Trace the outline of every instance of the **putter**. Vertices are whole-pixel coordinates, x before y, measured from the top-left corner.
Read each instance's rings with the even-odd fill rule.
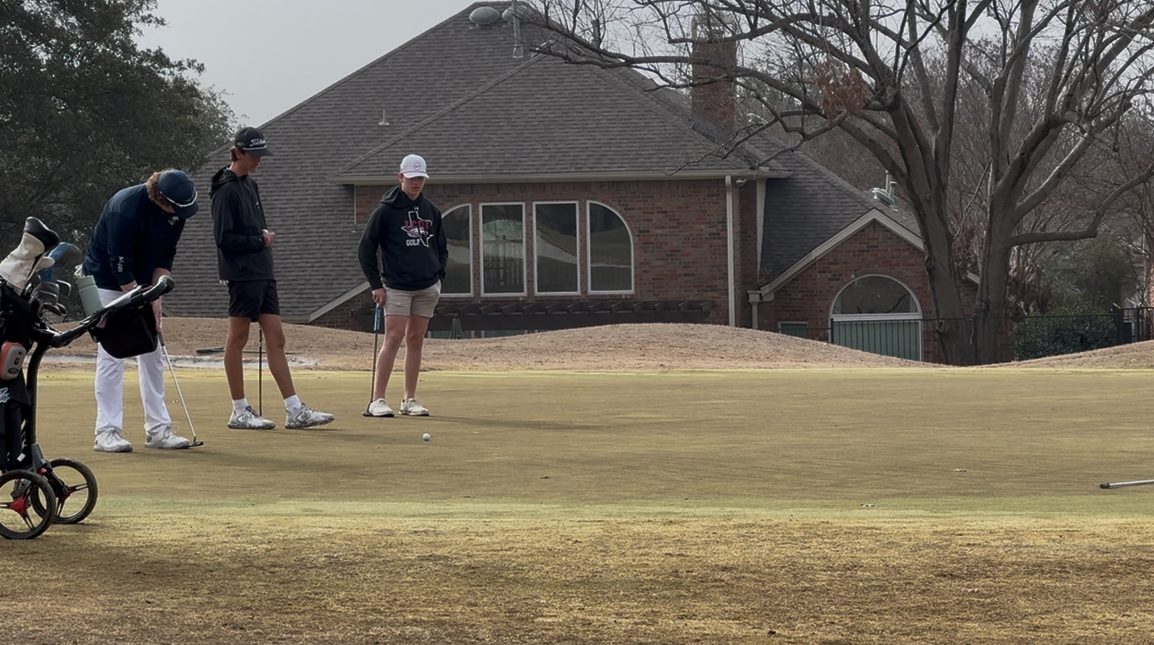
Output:
[[[375,375],[377,363],[379,334],[381,330],[381,308],[378,304],[374,310],[373,324],[374,342],[371,383],[369,402],[361,415],[368,417],[372,416],[369,411],[369,406],[373,400],[373,396],[375,389]]]
[[[1116,482],[1110,483],[1110,482],[1099,484],[1100,489],[1112,489],[1135,486],[1149,485],[1154,484],[1154,480],[1137,480],[1133,481]]]
[[[263,417],[263,329],[258,327],[258,415]]]
[[[190,413],[178,382],[174,367],[167,349],[163,334],[158,332],[160,343],[164,357],[168,366],[181,403],[192,434],[192,439],[188,447],[190,448],[204,445],[204,441],[198,440],[195,428],[191,418]]]

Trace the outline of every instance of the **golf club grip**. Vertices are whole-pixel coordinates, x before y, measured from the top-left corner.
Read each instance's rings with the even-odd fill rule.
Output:
[[[1112,489],[1137,486],[1148,485],[1154,484],[1154,480],[1134,480],[1136,481],[1113,482],[1109,482],[1100,484],[1100,489]]]

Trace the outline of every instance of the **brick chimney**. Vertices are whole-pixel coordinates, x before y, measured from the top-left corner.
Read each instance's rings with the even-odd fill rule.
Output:
[[[724,78],[726,72],[737,65],[737,41],[720,41],[732,33],[732,27],[726,19],[714,14],[697,15],[693,22],[694,40],[692,54],[694,59],[701,59],[703,63],[695,63],[692,67],[692,82],[691,95],[692,113],[695,120],[703,120],[728,133],[733,132],[737,126],[736,86],[734,81]]]

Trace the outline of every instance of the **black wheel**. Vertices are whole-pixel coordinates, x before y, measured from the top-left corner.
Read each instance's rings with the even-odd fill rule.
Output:
[[[0,536],[9,539],[31,539],[37,537],[49,527],[56,513],[56,497],[52,487],[44,477],[28,470],[14,470],[0,475]]]
[[[59,458],[49,461],[50,470],[44,475],[52,487],[56,496],[56,509],[55,522],[65,524],[79,523],[88,517],[96,505],[98,492],[95,476],[87,466],[80,462],[65,458]],[[33,498],[33,505],[37,504],[40,500]],[[45,509],[41,507],[36,509],[39,513]]]

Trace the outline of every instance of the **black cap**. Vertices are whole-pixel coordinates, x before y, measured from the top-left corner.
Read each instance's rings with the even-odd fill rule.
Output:
[[[258,157],[271,156],[271,152],[268,148],[263,134],[257,129],[253,127],[244,127],[239,130],[234,138],[234,144],[236,148],[243,151],[247,154],[251,154]]]

